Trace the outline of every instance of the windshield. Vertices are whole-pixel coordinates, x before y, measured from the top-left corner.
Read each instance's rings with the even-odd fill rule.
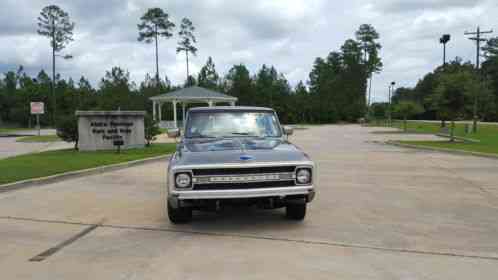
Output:
[[[185,134],[187,138],[199,138],[222,137],[241,137],[245,136],[262,137],[281,137],[281,130],[274,112],[233,112],[221,111],[219,112],[194,112],[189,114]]]

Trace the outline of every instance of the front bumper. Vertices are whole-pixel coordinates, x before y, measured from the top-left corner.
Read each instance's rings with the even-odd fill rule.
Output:
[[[315,195],[314,187],[310,185],[308,186],[296,186],[288,187],[270,188],[248,189],[220,190],[200,190],[178,191],[172,191],[169,195],[168,199],[173,207],[175,208],[179,205],[179,201],[188,200],[221,199],[230,199],[251,198],[274,197],[281,197],[301,195],[305,196],[307,198],[307,202],[311,202]]]

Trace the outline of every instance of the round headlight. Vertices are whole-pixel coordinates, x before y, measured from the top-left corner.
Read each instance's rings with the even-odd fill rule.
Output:
[[[306,184],[311,182],[311,174],[310,170],[306,169],[299,169],[296,174],[296,177],[297,183],[302,184]]]
[[[191,183],[191,178],[189,174],[185,173],[179,173],[181,174],[177,174],[175,179],[176,187],[181,188],[186,188],[190,187]]]

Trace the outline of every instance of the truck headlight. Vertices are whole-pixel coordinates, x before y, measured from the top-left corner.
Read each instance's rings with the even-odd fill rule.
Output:
[[[175,186],[178,188],[187,188],[191,186],[191,178],[190,174],[186,173],[177,173],[175,177]]]
[[[298,184],[309,184],[311,181],[311,173],[310,169],[304,168],[300,169],[298,169],[296,173],[296,179]]]

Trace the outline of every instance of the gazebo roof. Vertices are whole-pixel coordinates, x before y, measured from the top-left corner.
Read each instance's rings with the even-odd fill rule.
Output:
[[[204,101],[208,100],[213,101],[221,101],[219,102],[227,101],[225,102],[237,101],[238,98],[220,93],[215,91],[196,86],[181,89],[171,92],[151,97],[150,100],[155,101]]]

